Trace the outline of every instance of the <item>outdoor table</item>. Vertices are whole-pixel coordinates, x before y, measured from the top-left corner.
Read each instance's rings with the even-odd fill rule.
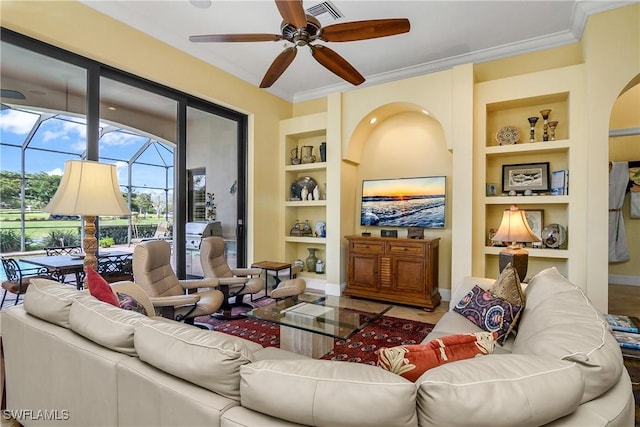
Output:
[[[63,282],[66,274],[74,274],[76,278],[76,285],[79,290],[83,289],[84,269],[84,257],[73,255],[57,255],[53,256],[25,257],[20,259],[21,262],[29,263],[39,266],[46,267],[57,280]],[[132,257],[132,253],[124,251],[113,250],[115,251],[102,251],[96,254],[99,264],[103,264],[111,271],[109,268],[112,264],[126,261]]]

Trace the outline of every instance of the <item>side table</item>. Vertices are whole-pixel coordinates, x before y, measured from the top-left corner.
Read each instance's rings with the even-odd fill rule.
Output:
[[[292,278],[291,269],[292,266],[291,263],[286,263],[270,261],[262,261],[251,264],[251,268],[262,268],[265,272],[265,296],[268,296],[268,272],[272,270],[275,274],[274,276],[275,284],[274,288],[278,286],[281,281],[278,276],[278,272],[284,270],[289,269],[290,271],[289,278]]]

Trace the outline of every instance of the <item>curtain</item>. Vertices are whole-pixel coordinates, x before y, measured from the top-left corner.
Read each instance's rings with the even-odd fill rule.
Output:
[[[628,248],[622,211],[626,189],[629,181],[629,170],[627,162],[612,162],[609,174],[609,249],[609,262],[619,262],[628,261],[630,257]]]

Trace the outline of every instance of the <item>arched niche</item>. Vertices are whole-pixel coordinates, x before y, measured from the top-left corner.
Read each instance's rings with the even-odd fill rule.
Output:
[[[437,122],[442,132],[443,142],[444,140],[444,132],[439,122],[423,107],[412,103],[402,102],[395,102],[378,107],[363,116],[356,126],[343,151],[343,160],[355,164],[360,164],[362,153],[370,135],[391,117],[402,114],[410,114],[408,113],[420,114],[425,120]]]
[[[341,192],[345,198],[350,200],[343,201],[344,212],[353,213],[352,221],[347,221],[354,227],[348,226],[345,234],[359,234],[366,229],[360,225],[360,217],[362,190],[362,180],[369,179],[439,176],[446,176],[446,190],[445,229],[425,229],[425,238],[440,238],[439,281],[443,285],[451,282],[451,224],[453,176],[453,156],[448,147],[444,130],[442,124],[422,107],[411,103],[393,103],[379,107],[367,114],[360,120],[348,142],[343,160],[349,167],[343,169],[343,178],[341,182]],[[407,228],[398,228],[398,237],[407,237]],[[366,227],[374,236],[380,234],[379,227]],[[375,123],[370,122],[375,117]]]

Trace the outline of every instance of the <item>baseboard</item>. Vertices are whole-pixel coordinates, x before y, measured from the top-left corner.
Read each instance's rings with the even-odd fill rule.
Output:
[[[617,285],[636,286],[640,286],[640,276],[621,275],[609,274],[608,277],[608,283],[611,284]]]

